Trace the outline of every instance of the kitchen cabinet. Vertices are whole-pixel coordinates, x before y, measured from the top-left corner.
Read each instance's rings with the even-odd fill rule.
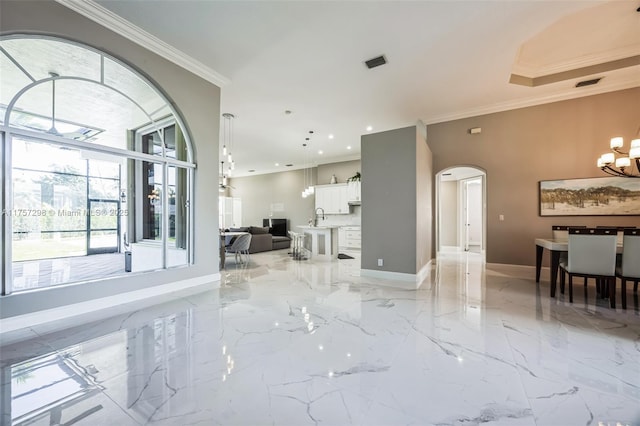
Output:
[[[349,204],[359,205],[361,201],[361,181],[351,181],[353,182],[348,182],[347,187],[347,194]]]
[[[323,209],[325,214],[349,214],[348,193],[348,189],[347,184],[333,184],[329,185],[319,185],[315,187],[315,207]]]
[[[341,249],[361,249],[361,228],[357,226],[344,226],[339,229],[338,238],[339,242],[338,243]]]

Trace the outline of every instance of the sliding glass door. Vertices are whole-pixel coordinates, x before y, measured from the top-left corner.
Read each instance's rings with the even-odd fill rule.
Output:
[[[118,200],[109,200],[89,199],[89,213],[87,223],[87,254],[112,253],[118,252],[119,248],[120,229],[119,222],[119,206],[120,204]]]

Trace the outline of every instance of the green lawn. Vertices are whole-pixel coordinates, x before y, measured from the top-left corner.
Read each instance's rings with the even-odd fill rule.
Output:
[[[36,239],[14,240],[12,248],[12,261],[20,261],[73,256],[82,256],[86,255],[86,237],[70,237],[72,238],[48,239]],[[106,237],[104,246],[100,244],[99,237],[93,237],[92,242],[92,247],[109,246],[113,243],[113,236]],[[168,240],[170,246],[175,244],[175,236]]]
[[[12,260],[16,261],[33,260],[37,259],[86,255],[86,238],[82,237],[76,237],[74,238],[51,239],[41,240],[17,240],[13,241],[12,252]]]

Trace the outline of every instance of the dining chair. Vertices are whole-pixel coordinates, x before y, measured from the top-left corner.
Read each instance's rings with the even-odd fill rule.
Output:
[[[583,226],[581,225],[577,226],[573,225],[552,225],[552,238],[555,240],[561,240],[568,241],[568,232],[569,228],[587,228],[587,226]],[[565,260],[566,262],[567,256],[567,252],[562,252],[559,257],[559,261]],[[561,285],[561,293],[564,294],[564,285]],[[557,272],[560,273],[560,271]]]
[[[603,295],[608,287],[610,303],[615,308],[615,300],[611,303],[611,295],[615,293],[616,240],[616,231],[611,229],[581,228],[570,228],[568,239],[568,257],[560,260],[561,290],[563,292],[565,281],[565,275],[569,276],[569,293],[570,303],[573,303],[573,276],[585,277],[584,283],[586,288],[588,278],[595,278],[597,286]]]
[[[617,234],[617,242],[618,246],[623,244],[624,232],[627,229],[636,229],[636,227],[634,226],[596,226],[597,229],[605,229],[603,228],[616,230]]]
[[[568,232],[569,228],[573,227],[574,228],[587,228],[587,226],[582,226],[562,225],[552,225],[552,238],[556,240],[567,240],[568,238]]]
[[[246,233],[238,236],[233,242],[230,247],[225,248],[227,253],[234,253],[236,262],[238,262],[238,257],[241,264],[242,262],[242,254],[246,255],[247,261],[249,260],[249,249],[252,235],[250,233]]]
[[[622,255],[622,259],[620,265],[616,267],[616,276],[621,279],[621,292],[622,308],[627,310],[626,297],[626,282],[630,281],[634,283],[634,292],[637,292],[638,284],[640,281],[640,230],[631,228],[626,228],[624,232]],[[615,286],[611,297],[615,297]],[[615,301],[613,306],[615,308]]]

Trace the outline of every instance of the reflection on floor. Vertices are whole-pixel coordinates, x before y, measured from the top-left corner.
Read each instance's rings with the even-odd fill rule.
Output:
[[[124,253],[110,253],[108,254],[98,254],[83,256],[69,257],[18,262],[13,262],[13,292],[17,291],[36,288],[41,288],[66,283],[84,281],[116,275],[125,274],[125,268]]]
[[[431,277],[416,292],[388,287],[391,282],[359,276],[359,258],[319,264],[311,261],[294,261],[283,251],[254,254],[247,265],[227,265],[220,290],[166,296],[159,305],[76,327],[81,320],[68,321],[68,329],[47,334],[44,329],[34,328],[30,340],[1,347],[2,424],[155,425],[305,425],[310,424],[411,425],[640,425],[640,313],[637,296],[629,290],[629,311],[608,309],[606,300],[595,299],[592,286],[586,299],[580,291],[571,305],[563,295],[550,300],[548,282],[535,285],[532,269],[484,265],[475,253],[452,253],[441,257]]]

